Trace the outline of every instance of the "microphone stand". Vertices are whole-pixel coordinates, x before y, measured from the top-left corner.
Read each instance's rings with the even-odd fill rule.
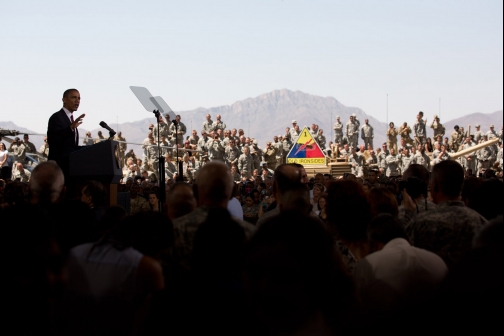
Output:
[[[156,118],[157,124],[157,140],[158,160],[159,164],[158,168],[159,180],[159,188],[160,192],[158,206],[159,212],[162,212],[162,206],[166,200],[165,169],[165,158],[161,155],[160,144],[160,139],[159,124],[160,114],[159,110],[152,110]]]
[[[176,154],[177,170],[178,168],[177,181],[175,182],[183,182],[183,165],[181,161],[179,161],[179,157],[178,138],[178,130],[179,124],[176,119],[171,122],[174,124],[175,128],[175,134],[176,138],[175,140]]]
[[[114,137],[116,133],[115,131],[109,131],[109,138],[106,140],[113,140]]]

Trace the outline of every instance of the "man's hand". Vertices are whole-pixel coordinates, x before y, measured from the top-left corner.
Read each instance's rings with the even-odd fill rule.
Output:
[[[82,120],[85,116],[85,114],[80,115],[76,120],[75,118],[75,120],[70,126],[72,130],[74,130],[82,124],[83,120]]]

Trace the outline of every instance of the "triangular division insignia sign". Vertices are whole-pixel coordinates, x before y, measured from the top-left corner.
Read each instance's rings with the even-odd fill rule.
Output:
[[[300,135],[296,142],[291,149],[287,156],[287,163],[296,163],[304,165],[317,165],[326,164],[325,156],[318,144],[315,140],[312,135],[309,131],[307,127],[305,127],[300,134]]]

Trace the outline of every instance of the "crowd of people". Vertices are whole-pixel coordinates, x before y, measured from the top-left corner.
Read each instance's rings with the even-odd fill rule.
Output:
[[[329,156],[349,162],[353,172],[337,178],[325,173],[309,178],[303,165],[285,163],[285,157],[299,133],[297,123],[261,150],[254,139],[245,137],[242,130],[228,129],[219,115],[214,123],[208,115],[199,138],[196,131],[184,141],[185,127],[177,115],[177,126],[161,120],[149,130],[142,159],[126,151],[126,139],[118,134],[126,172],[118,191],[128,199],[127,206],[109,206],[106,187],[98,181],[87,181],[71,196],[62,169],[52,160],[40,163],[30,172],[17,156],[14,167],[28,176],[0,180],[0,217],[6,225],[6,243],[9,320],[24,334],[125,334],[148,335],[157,333],[192,334],[215,332],[222,334],[292,334],[325,335],[373,332],[384,326],[390,333],[419,332],[491,332],[497,328],[499,310],[495,308],[503,298],[503,229],[502,134],[467,134],[456,128],[447,146],[440,144],[445,132],[438,119],[430,126],[438,133],[431,154],[422,114],[415,125],[415,139],[402,138],[396,153],[392,135],[381,152],[373,153],[373,129],[367,120],[361,129],[352,115],[345,134],[336,133],[335,143],[326,147],[322,132],[313,124],[309,130]],[[445,160],[462,148],[496,137],[500,138],[500,157],[488,146],[496,162],[471,170],[463,160]],[[160,154],[166,157],[166,194],[161,196],[156,161]],[[11,148],[18,154],[29,138],[15,140]],[[425,160],[406,161],[410,148]],[[0,145],[2,168],[9,156],[5,145]],[[474,164],[487,164],[479,149]],[[405,127],[395,130],[393,123],[387,133],[403,134]],[[395,169],[389,157],[401,155]],[[367,154],[373,159],[358,167]],[[450,152],[434,154],[442,146]],[[177,155],[183,163],[180,176]],[[18,225],[21,213],[28,217]],[[365,143],[359,147],[358,132]],[[157,136],[164,143],[157,147]]]
[[[352,174],[361,177],[366,177],[369,170],[376,169],[388,177],[399,176],[412,164],[421,164],[430,171],[434,165],[455,155],[467,174],[478,176],[488,170],[502,176],[503,160],[502,142],[503,130],[497,133],[493,124],[485,134],[476,123],[474,133],[456,125],[449,138],[439,117],[435,115],[430,126],[433,132],[432,137],[427,136],[427,121],[424,116],[423,112],[419,112],[412,128],[405,121],[398,129],[391,121],[386,133],[387,142],[375,149],[373,141],[374,137],[374,129],[367,118],[362,128],[356,114],[351,115],[349,120],[344,126],[338,115],[334,127],[335,139],[327,144],[324,132],[316,123],[308,127],[310,134],[328,158],[349,162]],[[296,120],[292,120],[292,127],[286,127],[285,134],[276,136],[262,148],[254,137],[246,137],[243,129],[229,128],[219,114],[213,122],[211,115],[207,114],[200,133],[194,129],[187,135],[187,128],[178,114],[172,123],[169,117],[160,115],[156,125],[151,124],[142,146],[143,152],[139,156],[131,149],[127,151],[127,141],[120,131],[114,138],[119,144],[119,158],[124,173],[123,184],[128,178],[145,177],[155,182],[159,180],[159,158],[165,158],[165,179],[192,181],[205,163],[212,161],[223,161],[229,167],[236,182],[254,180],[259,176],[266,179],[278,165],[285,163],[288,154],[302,132]],[[23,181],[27,181],[29,176],[18,171],[17,163],[21,162],[26,167],[26,153],[37,153],[41,160],[47,159],[50,151],[46,136],[38,153],[26,133],[21,141],[17,136],[7,149],[4,144],[0,145],[12,155],[10,163],[8,154],[2,166],[4,179],[11,173]],[[82,140],[82,146],[88,146],[107,140],[100,130],[94,139],[89,131]],[[463,155],[456,153],[495,138],[499,137],[500,141]],[[359,134],[362,141],[359,145]]]
[[[410,164],[420,164],[430,171],[434,165],[446,160],[454,159],[461,165],[468,175],[477,175],[484,174],[488,170],[492,173],[502,176],[503,164],[503,152],[502,147],[503,129],[498,134],[492,124],[486,133],[482,132],[480,125],[476,123],[474,133],[456,125],[450,137],[445,136],[447,131],[436,114],[430,127],[433,131],[432,138],[427,136],[427,121],[424,117],[423,112],[419,112],[412,129],[405,121],[400,127],[396,128],[394,123],[390,122],[386,132],[387,142],[383,143],[380,148],[373,148],[374,130],[367,118],[360,132],[363,143],[359,147],[358,138],[360,123],[355,116],[351,116],[345,128],[337,116],[337,121],[334,126],[335,134],[334,143],[330,145],[334,158],[348,161],[351,166],[352,173],[360,177],[366,176],[368,170],[377,169],[388,177],[399,176],[408,169]],[[469,148],[496,138],[500,140],[471,152]],[[469,153],[456,154],[463,150],[468,150]]]
[[[159,189],[153,182],[129,180],[121,187],[130,192],[130,209],[106,205],[107,194],[103,185],[95,181],[86,182],[76,198],[68,197],[63,172],[53,160],[41,163],[33,170],[29,183],[14,181],[0,183],[0,217],[6,224],[7,281],[10,294],[8,317],[20,333],[79,334],[196,334],[214,332],[222,334],[292,334],[325,335],[366,332],[393,325],[392,333],[426,332],[435,328],[441,332],[470,331],[488,332],[497,327],[499,310],[495,308],[502,298],[503,218],[503,182],[495,177],[468,177],[459,163],[448,159],[435,165],[430,173],[423,165],[413,164],[399,177],[380,178],[378,170],[371,170],[366,180],[350,174],[337,181],[327,174],[308,179],[304,166],[297,164],[279,164],[270,179],[235,183],[226,163],[215,161],[205,164],[191,182],[176,182],[168,186],[166,201],[159,206]],[[15,225],[21,213],[30,216],[20,225]],[[411,320],[412,315],[423,322],[418,325]]]

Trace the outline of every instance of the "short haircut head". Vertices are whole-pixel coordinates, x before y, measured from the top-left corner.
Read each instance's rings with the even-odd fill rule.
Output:
[[[106,192],[105,188],[101,182],[90,180],[85,183],[83,190],[85,195],[92,197],[93,206],[97,207],[101,207],[105,205],[106,196]]]
[[[368,197],[371,208],[372,217],[374,217],[380,214],[389,214],[395,217],[398,217],[398,203],[393,193],[389,189],[385,188],[374,188],[370,190]]]
[[[427,185],[429,182],[429,172],[424,166],[417,164],[411,164],[408,168],[403,174],[402,180],[406,180],[409,178],[415,177],[422,181],[424,181]]]
[[[380,214],[373,219],[368,227],[367,232],[369,240],[386,244],[392,240],[398,238],[402,238],[409,241],[408,235],[407,234],[402,223],[397,217],[390,214]]]
[[[350,180],[339,180],[331,183],[328,187],[327,194],[326,211],[330,226],[336,234],[339,239],[344,239],[350,241],[364,241],[367,239],[366,230],[371,218],[370,206],[367,200],[367,196],[362,187],[358,182]],[[351,220],[345,218],[347,214],[351,214]]]
[[[65,90],[63,94],[63,98],[67,98],[72,92],[80,92],[76,89],[73,88]]]
[[[167,201],[168,209],[168,215],[172,220],[187,214],[193,211],[196,207],[196,199],[194,194],[193,189],[189,184],[182,182],[178,182],[173,185],[170,189],[168,193]]]
[[[32,172],[30,180],[30,188],[32,195],[32,201],[39,203],[53,203],[57,201],[64,186],[64,176],[62,171],[55,161],[50,161],[42,162],[36,166]]]
[[[297,166],[293,164],[281,164],[275,169],[273,191],[276,192],[278,191],[281,194],[287,190],[291,184],[296,183],[300,183],[301,179],[301,174]]]
[[[206,164],[199,170],[196,185],[198,189],[198,200],[207,203],[218,203],[229,200],[233,190],[233,179],[230,170],[224,163],[216,161],[211,161]]]
[[[437,191],[448,197],[453,198],[458,197],[461,193],[462,188],[464,181],[464,171],[460,164],[454,161],[448,160],[439,163],[434,166],[432,170],[432,178],[433,188],[437,189]]]
[[[299,182],[296,182],[289,185],[283,192],[280,206],[282,211],[294,211],[304,215],[309,215],[311,211],[312,207],[310,200],[310,196],[308,188],[303,184]]]

